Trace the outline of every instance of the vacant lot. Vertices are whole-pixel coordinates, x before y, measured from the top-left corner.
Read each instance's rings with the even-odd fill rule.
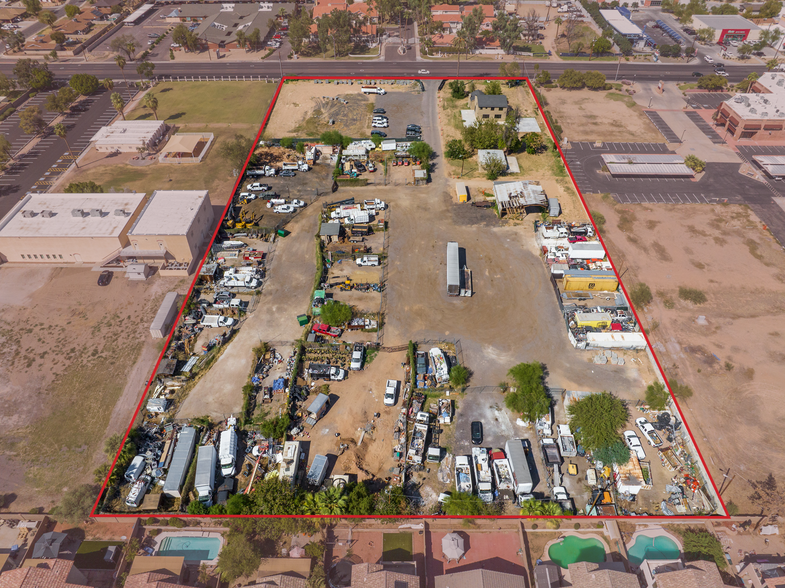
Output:
[[[96,286],[97,274],[88,269],[1,268],[0,273],[0,337],[2,353],[0,365],[0,403],[4,408],[0,417],[0,491],[12,495],[13,501],[6,507],[22,513],[33,507],[48,508],[58,501],[63,492],[80,484],[93,482],[93,470],[104,461],[103,443],[111,435],[125,430],[160,350],[149,334],[149,326],[166,292],[173,290],[184,292],[188,287],[185,279],[154,277],[146,283],[129,282],[119,273],[106,288]]]
[[[752,491],[747,481],[761,480],[772,472],[781,484],[785,473],[785,440],[771,433],[785,417],[780,398],[783,378],[785,311],[782,303],[785,292],[785,256],[754,214],[745,206],[674,205],[636,206],[614,204],[610,198],[590,197],[590,206],[608,219],[603,233],[617,267],[624,267],[627,287],[639,281],[648,284],[655,298],[642,317],[668,377],[690,386],[695,396],[680,403],[712,475],[719,485],[725,472],[732,478],[722,496],[731,500],[745,512],[757,512],[761,509],[747,500]],[[695,304],[679,297],[680,286],[698,290],[706,295],[706,303]]]
[[[282,88],[272,115],[264,133],[265,139],[271,139],[291,136],[295,137],[314,138],[329,130],[335,130],[351,137],[366,137],[370,136],[372,112],[377,96],[361,94],[360,83],[348,84],[317,84],[310,81],[286,83]],[[409,86],[384,85],[389,95],[383,98],[389,101],[392,93],[404,92],[408,93],[419,92],[419,85]],[[331,126],[329,120],[335,121]]]
[[[563,135],[569,140],[602,141],[664,142],[663,136],[659,133],[632,98],[618,92],[591,91],[586,89],[580,90],[543,89],[542,94],[548,103],[543,107],[550,111],[564,129]]]

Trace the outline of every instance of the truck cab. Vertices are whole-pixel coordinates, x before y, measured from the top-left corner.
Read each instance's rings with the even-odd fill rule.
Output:
[[[362,343],[355,343],[353,347],[352,356],[351,358],[350,369],[354,371],[361,370],[363,365],[364,355],[364,347]]]

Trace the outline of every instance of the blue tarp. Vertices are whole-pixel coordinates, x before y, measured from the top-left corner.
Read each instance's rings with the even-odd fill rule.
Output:
[[[278,378],[280,379],[276,379],[273,383],[273,390],[283,390],[285,387],[285,382],[284,378]]]

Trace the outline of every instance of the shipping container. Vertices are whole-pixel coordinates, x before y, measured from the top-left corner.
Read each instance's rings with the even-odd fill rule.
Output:
[[[307,476],[307,480],[310,485],[317,487],[320,487],[326,476],[329,464],[327,456],[322,455],[316,455],[308,472]]]
[[[448,242],[447,247],[447,290],[449,295],[454,296],[458,296],[460,293],[460,282],[459,259],[459,248],[457,242]]]
[[[618,280],[614,277],[602,277],[584,276],[578,277],[565,275],[563,279],[563,291],[600,291],[615,292],[618,288]]]
[[[192,460],[194,448],[196,440],[196,431],[193,427],[185,426],[179,434],[171,464],[163,488],[163,492],[166,496],[174,498],[181,498],[180,494],[184,481]]]
[[[468,202],[468,191],[467,186],[463,183],[456,183],[456,191],[458,198],[458,202],[463,203]]]
[[[151,336],[156,339],[160,339],[167,336],[172,326],[173,321],[177,314],[177,302],[178,296],[177,292],[169,292],[166,295],[151,325],[150,330]]]

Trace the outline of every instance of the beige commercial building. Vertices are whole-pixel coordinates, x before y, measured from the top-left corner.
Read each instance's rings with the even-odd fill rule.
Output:
[[[97,264],[117,253],[127,242],[127,232],[139,213],[145,194],[141,193],[101,194],[79,194],[53,193],[26,195],[0,222],[0,260],[7,262],[18,262],[44,264]]]
[[[166,135],[167,127],[163,121],[134,120],[134,121],[121,120],[100,129],[91,139],[97,151],[104,152],[135,152],[141,147],[152,151],[162,138]]]
[[[175,274],[190,273],[200,259],[213,232],[213,214],[207,190],[203,191],[155,191],[145,205],[139,217],[128,232],[128,244],[121,253],[121,257],[127,261],[158,266],[162,274]]]
[[[213,214],[207,191],[156,191],[147,200],[143,193],[101,194],[41,194],[25,196],[0,222],[0,262],[52,265],[89,265],[105,267],[117,271],[139,271],[140,265],[156,266],[162,275],[186,275],[195,269],[213,233]]]

